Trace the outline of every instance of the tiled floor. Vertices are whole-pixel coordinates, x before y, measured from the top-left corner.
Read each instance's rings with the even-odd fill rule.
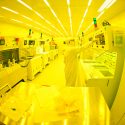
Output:
[[[65,67],[64,62],[64,57],[63,55],[59,55],[56,59],[50,62],[51,63],[44,68],[42,72],[37,74],[34,80],[30,81],[27,82],[32,83],[38,85],[42,85],[57,86],[65,86],[65,80],[64,65]]]

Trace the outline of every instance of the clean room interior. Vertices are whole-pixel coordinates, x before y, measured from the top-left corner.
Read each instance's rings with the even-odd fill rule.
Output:
[[[0,3],[0,125],[125,125],[125,103],[124,99],[125,95],[125,35],[125,0],[102,0],[98,1],[94,0],[20,0],[1,0]]]

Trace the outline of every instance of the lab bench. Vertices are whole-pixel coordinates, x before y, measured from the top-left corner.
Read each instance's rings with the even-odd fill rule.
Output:
[[[4,123],[4,124],[11,125],[11,124],[15,125],[19,124],[32,125],[38,124],[37,125],[45,124],[50,125],[65,125],[63,124],[72,125],[79,125],[96,124],[101,124],[110,125],[110,112],[108,107],[101,93],[100,89],[93,87],[44,87],[46,86],[36,87],[37,86],[31,84],[27,84],[24,82],[22,82],[12,90],[14,92],[8,92],[8,95],[12,95],[10,97],[6,97],[6,98],[0,106],[0,121]]]

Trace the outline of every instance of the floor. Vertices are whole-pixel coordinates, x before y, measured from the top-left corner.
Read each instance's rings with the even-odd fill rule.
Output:
[[[65,77],[64,66],[65,68],[64,61],[64,55],[59,55],[56,59],[50,62],[50,64],[45,67],[42,72],[36,75],[34,80],[25,82],[22,82],[12,89],[5,97],[0,107],[0,122],[2,122],[7,125],[92,125],[90,124],[97,125],[109,125],[109,110],[101,94],[100,90],[96,88],[78,87],[65,87]],[[92,114],[94,113],[95,115]]]
[[[48,64],[42,72],[37,74],[34,80],[30,81],[27,82],[38,85],[42,85],[53,86],[65,86],[65,79],[64,66],[65,68],[64,61],[64,57],[63,55],[59,55],[56,59],[51,61],[50,64]]]

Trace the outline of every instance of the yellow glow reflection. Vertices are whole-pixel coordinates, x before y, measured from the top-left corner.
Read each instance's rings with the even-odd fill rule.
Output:
[[[88,88],[86,88],[83,90],[84,100],[83,102],[84,106],[84,112],[83,125],[89,125],[89,93]]]
[[[67,125],[67,119],[64,119],[64,125]]]

